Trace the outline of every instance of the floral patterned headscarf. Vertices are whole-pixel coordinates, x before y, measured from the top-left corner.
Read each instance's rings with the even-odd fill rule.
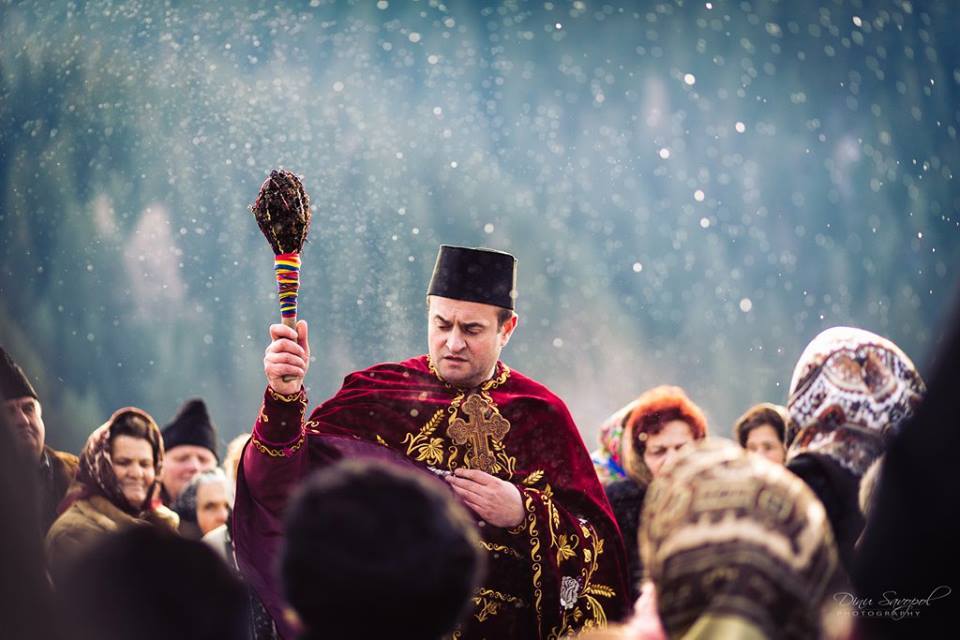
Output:
[[[599,447],[591,452],[591,458],[601,483],[605,485],[626,477],[623,459],[623,438],[626,420],[636,404],[635,400],[620,409],[605,420],[600,426],[599,441]]]
[[[143,410],[133,407],[126,407],[116,411],[107,422],[96,429],[89,437],[79,459],[79,467],[75,483],[61,508],[61,512],[74,501],[93,495],[102,495],[118,508],[134,516],[154,509],[160,504],[158,487],[163,458],[163,442],[160,430],[153,418]],[[154,484],[147,493],[147,500],[137,508],[131,507],[122,491],[113,469],[111,454],[111,430],[120,418],[132,414],[143,419],[148,425],[149,436],[147,440],[151,445],[153,451],[154,467],[156,478]]]
[[[890,340],[864,330],[850,327],[834,327],[821,333],[812,340],[801,355],[793,373],[787,409],[800,430],[788,453],[788,460],[807,452],[828,456],[858,477],[862,476],[873,461],[885,451],[887,440],[914,411],[926,393],[925,385],[912,361]]]

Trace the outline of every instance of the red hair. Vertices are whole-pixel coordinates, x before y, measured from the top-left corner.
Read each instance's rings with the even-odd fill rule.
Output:
[[[627,429],[635,439],[642,434],[654,435],[660,432],[666,423],[676,420],[680,420],[688,424],[695,440],[703,439],[707,434],[707,420],[702,410],[690,400],[681,387],[662,385],[647,391],[638,398],[626,424]]]

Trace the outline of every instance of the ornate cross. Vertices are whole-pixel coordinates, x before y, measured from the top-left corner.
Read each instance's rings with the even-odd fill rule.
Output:
[[[469,468],[476,468],[493,475],[496,465],[495,455],[491,452],[488,437],[499,443],[510,429],[510,423],[496,412],[479,394],[473,394],[461,406],[463,413],[469,417],[467,421],[458,417],[448,425],[447,434],[456,445],[467,444],[471,453],[463,458]]]

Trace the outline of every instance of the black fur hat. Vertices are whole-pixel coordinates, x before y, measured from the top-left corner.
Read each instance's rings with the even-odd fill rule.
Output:
[[[209,449],[219,461],[217,450],[217,434],[215,425],[211,421],[205,404],[202,399],[194,398],[186,402],[181,408],[176,416],[162,431],[165,451],[169,451],[175,447],[182,445],[194,445]]]

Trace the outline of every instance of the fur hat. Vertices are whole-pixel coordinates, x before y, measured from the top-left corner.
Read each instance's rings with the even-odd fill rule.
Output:
[[[39,400],[35,390],[23,370],[11,357],[3,347],[0,347],[0,391],[2,391],[4,401],[22,397],[32,397]]]
[[[210,450],[218,460],[217,447],[217,435],[216,428],[210,418],[205,404],[202,399],[195,398],[188,401],[183,405],[174,419],[163,429],[162,433],[166,452],[180,445],[192,445],[206,448]]]

